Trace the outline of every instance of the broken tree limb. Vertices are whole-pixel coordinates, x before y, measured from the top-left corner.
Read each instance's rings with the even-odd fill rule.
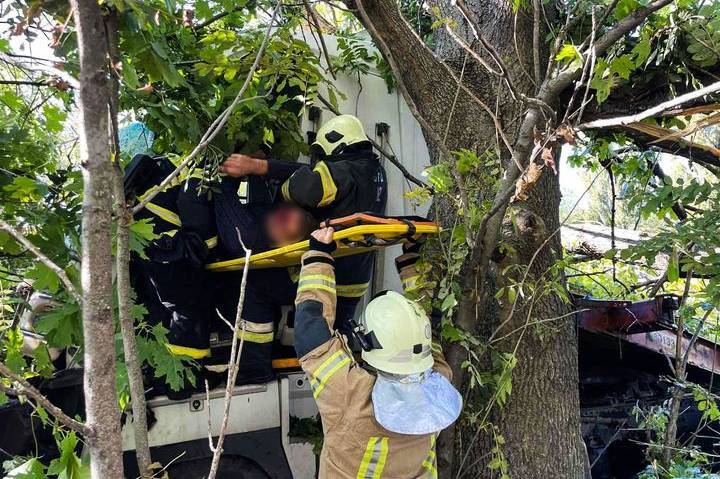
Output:
[[[579,125],[577,129],[595,129],[619,126],[624,126],[640,122],[645,119],[661,115],[665,112],[688,102],[716,92],[720,90],[720,82],[716,82],[703,88],[679,96],[636,114],[612,118],[602,119],[589,122]]]

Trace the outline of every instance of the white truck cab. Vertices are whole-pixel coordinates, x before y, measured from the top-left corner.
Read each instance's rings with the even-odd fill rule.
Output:
[[[277,380],[264,384],[236,386],[233,391],[228,424],[218,478],[251,479],[261,478],[284,479],[311,479],[316,477],[316,459],[312,445],[301,438],[293,437],[290,430],[291,418],[312,419],[318,414],[309,384],[303,372],[280,374]],[[206,393],[197,393],[186,399],[174,400],[161,396],[150,399],[147,405],[155,419],[148,431],[153,460],[165,465],[171,478],[200,479],[207,476],[212,458],[212,453],[209,447],[209,433],[216,440],[223,418],[225,388],[211,390],[208,399]],[[129,417],[123,428],[123,449],[125,453],[126,476],[131,478],[136,471],[132,422]]]

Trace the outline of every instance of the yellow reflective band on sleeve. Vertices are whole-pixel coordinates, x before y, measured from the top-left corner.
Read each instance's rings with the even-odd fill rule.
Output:
[[[210,349],[201,349],[182,346],[166,343],[165,345],[171,354],[176,355],[182,355],[187,356],[193,359],[201,359],[210,356]]]
[[[216,247],[218,243],[218,240],[217,235],[206,240],[205,242],[208,248],[211,249]]]
[[[257,323],[249,321],[244,321],[242,328],[237,331],[238,337],[244,337],[244,341],[262,344],[273,342],[274,337],[274,326],[273,322],[265,323]]]
[[[358,479],[380,479],[387,459],[388,451],[388,437],[377,437],[373,436],[369,440],[356,477]]]
[[[361,297],[365,294],[369,287],[369,283],[363,283],[359,284],[337,285],[337,295],[341,297],[352,297],[354,298]]]
[[[151,212],[165,221],[176,226],[182,226],[181,220],[177,214],[165,208],[151,202],[146,204],[146,208]]]
[[[317,289],[323,290],[332,293],[336,293],[335,282],[334,278],[331,276],[319,274],[305,274],[307,275],[300,275],[297,292],[308,291],[308,290]]]
[[[282,184],[281,188],[281,192],[282,196],[285,201],[292,201],[292,199],[290,195],[289,186],[289,180],[287,180]]]
[[[342,350],[337,351],[324,361],[320,365],[315,371],[310,374],[310,381],[313,392],[314,398],[317,399],[319,395],[324,388],[328,380],[341,368],[350,362],[350,357]]]
[[[430,441],[430,449],[426,458],[422,463],[423,467],[427,470],[427,477],[430,479],[437,479],[438,475],[437,473],[436,460],[436,453],[435,448],[436,436],[433,434]]]
[[[313,171],[317,172],[320,175],[322,184],[323,194],[322,198],[317,206],[326,206],[334,201],[337,193],[337,187],[327,166],[326,163],[321,161],[316,166]]]
[[[274,338],[274,332],[264,333],[257,333],[245,330],[246,331],[239,330],[237,334],[239,338],[244,338],[244,341],[255,343],[264,344],[272,342]]]

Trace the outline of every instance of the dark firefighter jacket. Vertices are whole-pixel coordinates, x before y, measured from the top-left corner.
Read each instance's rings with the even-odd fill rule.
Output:
[[[147,260],[134,255],[131,265],[132,282],[140,300],[148,309],[150,320],[155,323],[161,322],[168,328],[167,345],[171,352],[199,359],[209,355],[209,341],[208,322],[213,312],[211,303],[207,301],[208,289],[207,272],[204,266],[217,243],[214,212],[208,191],[200,191],[201,180],[184,173],[151,200],[146,207],[135,215],[135,219],[149,218],[153,220],[155,233],[161,235],[145,249]],[[141,201],[148,196],[165,177],[163,171],[157,171],[157,178],[149,178],[151,187],[138,197]]]
[[[437,478],[435,447],[436,435],[403,435],[386,430],[375,421],[371,396],[376,377],[357,363],[347,345],[346,337],[333,329],[336,297],[333,260],[328,253],[312,250],[304,254],[296,301],[295,345],[302,367],[309,377],[317,405],[321,415],[325,439],[320,460],[319,479],[354,479],[358,478],[395,479]],[[449,378],[451,373],[438,344],[433,343],[433,354],[437,371]],[[413,264],[405,264],[401,273],[404,279],[414,277]]]

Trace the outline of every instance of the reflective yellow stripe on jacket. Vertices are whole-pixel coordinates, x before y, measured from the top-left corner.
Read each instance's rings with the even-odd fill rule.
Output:
[[[315,289],[320,289],[332,293],[336,293],[336,288],[335,279],[331,276],[319,274],[305,274],[307,275],[300,275],[297,292],[299,293],[303,291]]]
[[[435,448],[436,436],[433,434],[430,441],[430,450],[427,457],[423,462],[423,466],[427,471],[428,478],[435,479],[438,477],[436,463],[436,452]]]
[[[365,294],[368,289],[370,283],[358,283],[360,284],[337,285],[337,295],[340,297],[348,297],[357,298],[361,297]]]
[[[151,212],[165,221],[178,227],[182,226],[181,220],[178,215],[174,212],[170,210],[151,202],[146,204],[146,208]]]
[[[313,171],[317,172],[320,175],[322,184],[323,194],[322,198],[317,206],[326,206],[334,201],[337,193],[337,186],[334,181],[326,163],[321,161],[315,167]]]
[[[311,373],[310,377],[310,381],[314,397],[317,399],[330,378],[341,368],[350,362],[350,357],[342,350],[337,351],[324,361],[320,365],[316,370]]]
[[[244,341],[263,344],[272,342],[274,338],[274,325],[272,322],[268,323],[257,323],[248,321],[244,321],[243,328],[237,331],[238,338],[243,338]]]
[[[373,436],[369,440],[357,474],[357,479],[380,479],[387,459],[388,451],[388,437],[377,437]]]
[[[188,356],[193,359],[201,359],[210,356],[210,349],[202,349],[183,346],[166,343],[165,345],[171,354],[176,355]]]

